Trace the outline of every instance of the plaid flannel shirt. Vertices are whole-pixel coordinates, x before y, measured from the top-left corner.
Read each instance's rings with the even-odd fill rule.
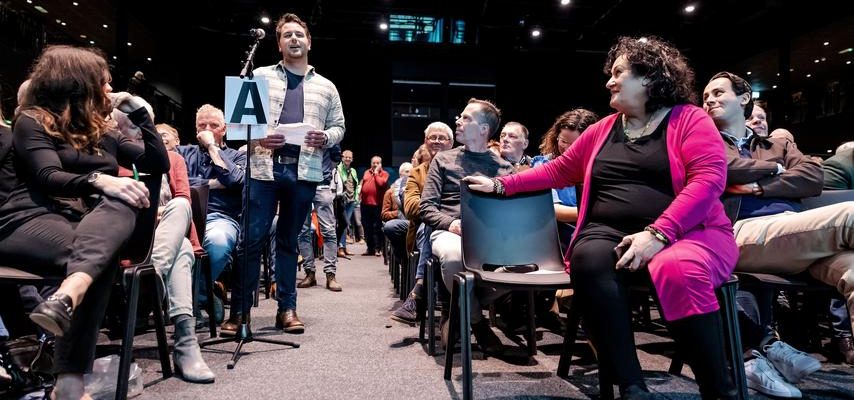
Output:
[[[297,167],[298,179],[311,182],[321,182],[323,178],[323,168],[322,163],[323,153],[329,147],[341,142],[345,132],[343,111],[338,91],[333,83],[316,72],[313,66],[309,66],[304,79],[304,115],[303,122],[325,132],[329,142],[322,148],[301,146]],[[287,85],[287,78],[282,61],[277,64],[258,68],[253,71],[255,77],[267,79],[269,85],[270,111],[267,133],[272,134],[277,126],[283,106]],[[259,145],[259,140],[252,140],[249,147],[251,171],[251,179],[273,181],[273,151]]]

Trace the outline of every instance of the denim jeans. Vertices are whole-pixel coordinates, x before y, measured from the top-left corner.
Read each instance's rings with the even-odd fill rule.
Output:
[[[338,229],[339,234],[338,243],[338,248],[346,248],[347,230],[350,226],[350,221],[353,216],[356,206],[356,202],[351,202],[344,205],[344,209],[343,212],[344,216],[343,221],[338,221],[339,226]]]
[[[329,187],[317,188],[313,201],[314,207],[317,213],[318,222],[323,240],[323,254],[324,272],[336,274],[337,252],[336,223],[333,202],[335,197]],[[315,260],[311,237],[314,233],[312,227],[310,214],[307,214],[303,225],[299,235],[299,251],[303,258],[303,267],[306,272],[315,272]]]
[[[432,260],[432,246],[430,238],[433,229],[429,226],[421,222],[416,232],[416,246],[419,251],[419,258],[416,270],[416,279],[423,279],[427,264]]]
[[[409,221],[404,219],[394,219],[385,222],[382,228],[382,232],[392,245],[392,249],[394,253],[400,260],[404,260],[406,255],[406,234],[408,227]]]
[[[206,220],[206,226],[203,246],[208,255],[210,261],[211,273],[211,279],[216,280],[226,267],[232,260],[232,253],[237,243],[240,227],[235,219],[225,214],[216,212],[212,212],[207,215]],[[206,282],[202,279],[199,286],[198,301],[200,305],[206,303],[207,286],[213,282]]]
[[[232,310],[248,313],[253,303],[254,295],[259,285],[261,252],[275,215],[277,201],[279,208],[276,230],[275,265],[277,287],[276,294],[279,310],[295,309],[297,296],[296,291],[296,281],[298,246],[298,235],[309,211],[317,183],[297,180],[296,164],[284,165],[276,162],[273,166],[274,181],[248,180],[245,190],[249,190],[249,203],[244,212],[243,218],[248,220],[248,232],[243,232],[238,249],[238,263],[234,266],[236,289],[232,295]],[[249,267],[244,267],[245,262]]]
[[[839,338],[848,337],[852,337],[852,324],[845,300],[839,299],[831,299],[830,303],[829,312],[834,337]]]

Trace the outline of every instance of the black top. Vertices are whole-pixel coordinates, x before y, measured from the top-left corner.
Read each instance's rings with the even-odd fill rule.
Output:
[[[0,204],[2,204],[8,196],[12,189],[15,183],[14,156],[12,149],[12,132],[10,128],[4,126],[0,126]]]
[[[169,169],[169,159],[161,138],[157,133],[146,109],[142,108],[129,114],[129,119],[142,130],[143,148],[120,133],[113,131],[102,136],[97,152],[78,151],[64,141],[49,135],[38,121],[24,114],[17,118],[13,127],[13,137],[16,171],[14,188],[0,208],[0,238],[5,237],[23,223],[37,216],[49,213],[71,214],[66,207],[67,203],[57,198],[82,198],[98,192],[88,181],[89,174],[96,171],[115,176],[118,171],[118,165],[131,169],[133,163],[140,172],[155,174],[167,173]]]
[[[287,86],[285,94],[284,101],[279,120],[279,124],[298,123],[304,122],[304,76],[299,75],[292,73],[285,68],[285,72],[287,79]],[[275,155],[281,155],[289,157],[298,157],[300,153],[300,146],[286,143],[284,147],[274,150]]]
[[[668,113],[656,129],[650,134],[631,142],[624,136],[622,121],[618,118],[614,124],[608,138],[593,163],[588,221],[607,225],[624,232],[637,233],[656,220],[675,198],[673,190],[666,143],[666,129],[670,114]]]

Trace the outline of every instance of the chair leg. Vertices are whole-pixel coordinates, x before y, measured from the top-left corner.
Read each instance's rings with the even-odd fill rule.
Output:
[[[161,364],[162,374],[163,378],[166,379],[172,376],[171,360],[169,352],[169,347],[164,322],[165,314],[162,306],[162,302],[164,298],[164,294],[158,282],[160,280],[156,272],[153,267],[144,271],[147,275],[151,276],[155,289],[152,293],[154,306],[156,336],[158,345],[158,351]],[[136,274],[143,274],[142,270]]]
[[[740,337],[736,303],[737,282],[733,282],[724,285],[721,289],[721,302],[722,319],[725,336],[725,342],[727,346],[727,354],[732,370],[732,379],[738,389],[738,399],[743,400],[749,399],[748,394],[743,358],[743,350]]]
[[[132,353],[139,293],[139,276],[137,273],[137,267],[131,267],[124,270],[124,281],[129,283],[129,288],[126,297],[125,324],[125,330],[121,346],[119,368],[117,379],[116,393],[115,400],[123,400],[127,399],[129,373],[131,360],[133,355]]]
[[[577,301],[573,300],[573,309],[569,311],[568,320],[565,331],[563,345],[558,365],[557,376],[563,378],[567,378],[569,374],[575,341],[576,341],[578,328],[580,323],[580,315],[577,309]]]
[[[215,316],[214,294],[213,289],[214,281],[211,268],[210,259],[205,257],[202,262],[202,272],[203,278],[207,284],[206,285],[206,293],[208,301],[207,304],[207,311],[209,320],[210,338],[217,338],[217,324]]]
[[[461,284],[458,280],[454,279],[452,289],[452,293],[449,306],[449,325],[445,353],[444,378],[446,380],[451,380],[454,349],[456,345],[456,336],[458,327],[457,322],[460,317],[460,300]]]
[[[469,272],[464,272],[455,278],[462,284],[460,294],[460,305],[459,310],[460,314],[461,350],[462,372],[462,387],[464,400],[471,400],[473,397],[473,382],[471,344],[471,325],[472,299],[475,282],[474,275]]]
[[[435,334],[435,309],[437,302],[435,288],[435,265],[438,263],[433,260],[427,265],[427,270],[425,273],[427,287],[428,305],[426,312],[427,312],[428,355],[433,356],[436,354],[435,349],[436,345]]]
[[[528,332],[527,345],[529,356],[533,357],[537,354],[536,335],[535,313],[534,308],[534,291],[529,290],[527,294],[528,312]]]

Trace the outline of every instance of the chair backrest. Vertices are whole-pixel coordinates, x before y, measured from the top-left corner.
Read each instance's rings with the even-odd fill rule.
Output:
[[[812,209],[834,204],[847,201],[854,201],[854,190],[824,190],[819,196],[806,198],[802,199],[801,202],[805,209]]]
[[[199,241],[203,243],[205,234],[208,198],[209,194],[209,186],[205,185],[195,186],[190,188],[191,192],[191,201],[192,219],[199,237]]]
[[[474,271],[490,269],[495,266],[513,266],[536,265],[538,270],[563,271],[564,265],[561,253],[551,191],[544,191],[525,193],[510,197],[499,197],[469,190],[466,184],[462,184],[461,191],[462,257],[465,268]]]
[[[145,264],[149,262],[152,249],[157,221],[158,205],[162,180],[162,174],[148,174],[140,176],[140,181],[144,183],[148,189],[151,206],[141,210],[137,217],[135,228],[130,238],[122,248],[120,258],[122,260],[129,260],[131,265]]]

